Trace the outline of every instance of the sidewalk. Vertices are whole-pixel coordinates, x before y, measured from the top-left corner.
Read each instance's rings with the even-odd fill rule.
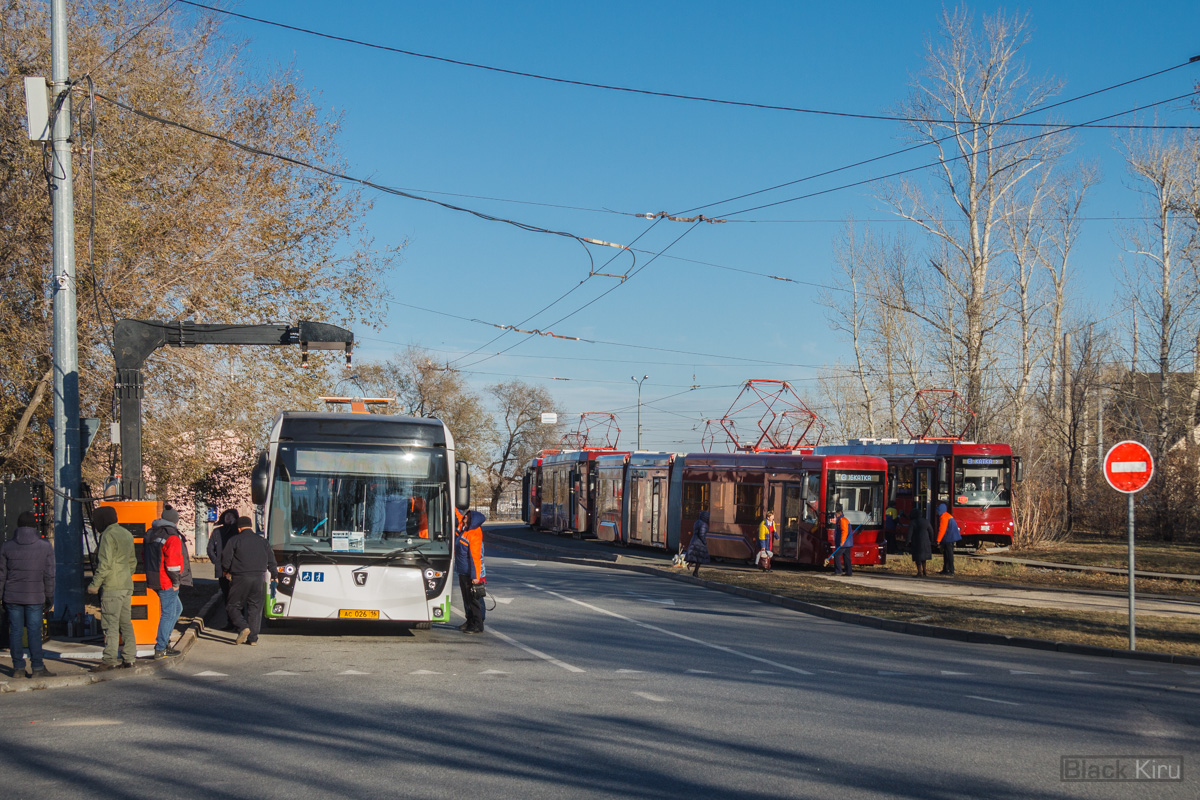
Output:
[[[0,671],[0,693],[5,693],[85,685],[110,680],[154,673],[163,668],[171,668],[183,662],[199,631],[203,629],[201,613],[211,607],[209,603],[215,600],[216,580],[195,579],[195,587],[182,595],[184,610],[176,626],[177,635],[173,645],[182,655],[157,661],[153,660],[153,645],[138,647],[138,663],[132,668],[93,673],[89,670],[101,661],[103,646],[103,636],[83,638],[52,637],[44,642],[45,665],[55,677],[32,679],[11,674],[11,655],[5,650]]]
[[[1069,590],[1001,587],[957,580],[952,578],[925,578],[872,575],[836,576],[826,573],[810,573],[815,577],[867,587],[908,594],[987,602],[1013,606],[1038,607],[1116,613],[1128,613],[1128,596],[1114,593],[1073,592]],[[1200,602],[1157,596],[1137,596],[1135,608],[1138,616],[1149,615],[1176,617],[1200,621]]]

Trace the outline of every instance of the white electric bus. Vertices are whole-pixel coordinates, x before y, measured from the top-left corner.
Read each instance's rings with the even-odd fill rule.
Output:
[[[279,565],[266,607],[267,619],[346,619],[406,622],[420,629],[450,619],[455,510],[469,507],[469,478],[465,461],[455,462],[453,437],[442,421],[380,414],[284,412],[274,421],[268,449],[261,454],[252,479],[253,502],[263,507],[265,531]]]

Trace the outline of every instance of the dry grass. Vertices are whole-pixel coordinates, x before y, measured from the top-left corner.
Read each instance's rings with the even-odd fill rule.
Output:
[[[1128,646],[1127,617],[1123,614],[1057,610],[1045,608],[1021,608],[1003,605],[905,594],[828,580],[803,571],[777,570],[770,573],[736,569],[708,568],[702,570],[701,577],[708,580],[764,591],[836,609],[886,618],[992,633],[1123,649]],[[1163,617],[1139,617],[1137,626],[1138,648],[1145,651],[1200,656],[1200,627],[1193,622]]]
[[[1067,540],[1022,550],[1012,554],[1017,557],[1082,565],[1127,568],[1127,541],[1124,537],[1091,533],[1079,533]],[[1135,543],[1136,569],[1141,570],[1196,575],[1200,574],[1200,544],[1179,542],[1169,543],[1153,540],[1138,539]]]

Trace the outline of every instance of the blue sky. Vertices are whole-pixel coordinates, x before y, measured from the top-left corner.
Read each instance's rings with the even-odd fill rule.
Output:
[[[570,318],[557,321],[615,285],[613,278],[592,277],[556,306],[519,326],[673,352],[505,334],[494,328],[393,304],[384,331],[359,331],[359,358],[382,358],[398,347],[415,344],[450,362],[479,347],[481,352],[457,362],[477,389],[513,376],[548,387],[569,417],[587,411],[617,411],[624,446],[635,443],[637,389],[629,377],[650,374],[643,387],[643,449],[699,450],[702,419],[722,415],[746,378],[783,378],[814,392],[816,369],[849,358],[848,346],[830,330],[813,288],[748,274],[763,273],[817,283],[831,282],[833,243],[848,215],[876,221],[884,233],[897,229],[867,185],[744,214],[722,225],[653,224],[621,212],[679,212],[898,149],[900,124],[731,107],[556,84],[362,48],[230,18],[225,31],[248,42],[246,53],[258,69],[291,64],[326,107],[344,114],[342,145],[351,173],[503,218],[610,242],[638,244],[637,262],[614,248],[592,247],[598,272],[642,271]],[[235,11],[341,36],[450,58],[583,81],[758,103],[885,114],[907,95],[943,6],[936,2],[772,3],[354,2],[243,0]],[[365,223],[379,245],[407,244],[402,264],[388,283],[399,303],[502,324],[517,324],[585,279],[590,265],[580,244],[400,198],[379,196]],[[1200,15],[1194,2],[1057,2],[1026,5],[1034,37],[1023,53],[1030,72],[1059,78],[1066,98],[1179,64],[1200,53]],[[1103,316],[1112,303],[1122,251],[1119,222],[1096,218],[1085,223],[1077,264],[1079,306]],[[1098,164],[1102,180],[1086,207],[1089,218],[1138,215],[1112,130],[1079,132],[1075,156]],[[1081,121],[1188,93],[1200,82],[1200,64],[1060,108],[1060,119]],[[719,215],[931,161],[918,152],[705,211]],[[1156,111],[1160,120],[1195,125],[1197,115],[1179,103]],[[983,2],[970,6],[980,15],[1000,6]]]

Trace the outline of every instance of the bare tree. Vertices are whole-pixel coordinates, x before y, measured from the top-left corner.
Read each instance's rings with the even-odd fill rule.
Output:
[[[1031,137],[1029,129],[994,124],[1023,114],[1044,103],[1059,90],[1056,82],[1031,80],[1019,56],[1030,35],[1025,19],[998,14],[984,17],[981,31],[968,10],[943,11],[939,38],[927,44],[927,65],[913,93],[900,109],[905,116],[920,120],[909,124],[910,141],[931,146],[939,157],[936,192],[906,181],[885,191],[883,198],[898,215],[915,223],[938,245],[939,254],[927,260],[928,278],[950,294],[951,308],[932,307],[911,296],[901,298],[903,309],[925,321],[962,355],[967,402],[974,409],[984,408],[985,377],[991,338],[1000,325],[1002,288],[996,286],[996,265],[1008,245],[1005,227],[1008,216],[1017,210],[1010,198],[1036,171],[1045,169],[1069,144],[1064,136]]]
[[[515,380],[491,386],[489,391],[495,402],[497,423],[495,447],[484,468],[484,479],[489,493],[490,513],[493,517],[497,514],[499,502],[506,489],[520,482],[524,466],[541,451],[555,446],[561,435],[558,425],[542,425],[541,413],[557,411],[555,401],[546,389]]]

